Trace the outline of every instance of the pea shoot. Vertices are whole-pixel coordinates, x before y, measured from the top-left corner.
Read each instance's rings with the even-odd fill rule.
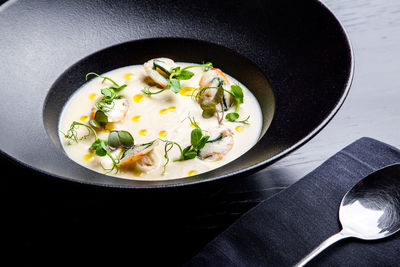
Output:
[[[85,139],[93,133],[95,141],[90,146],[89,150],[95,152],[96,155],[102,157],[107,156],[111,159],[113,164],[111,169],[107,169],[102,166],[105,171],[110,172],[114,170],[119,171],[119,166],[118,166],[120,159],[116,159],[108,150],[107,147],[111,150],[115,150],[120,147],[128,149],[134,145],[134,140],[130,133],[126,131],[112,131],[109,136],[107,140],[100,139],[97,134],[95,130],[89,125],[80,122],[74,121],[70,126],[67,133],[63,133],[64,137],[68,140],[66,144],[70,145],[74,142],[78,143],[78,141]],[[87,128],[88,132],[87,134],[82,136],[78,138],[77,127],[82,126]]]
[[[218,120],[221,125],[222,119],[224,110],[228,110],[228,107],[226,107],[225,100],[224,92],[227,92],[234,99],[235,103],[235,111],[226,114],[225,118],[227,121],[246,124],[249,124],[248,119],[251,117],[249,116],[244,120],[238,120],[240,116],[238,112],[240,104],[244,104],[243,103],[244,96],[242,88],[238,85],[231,85],[231,91],[227,90],[223,88],[223,82],[220,82],[218,87],[203,87],[199,89],[195,97],[195,98],[200,99],[202,98],[205,91],[209,89],[213,89],[217,90],[217,91],[212,100],[206,101],[202,101],[200,105],[201,109],[203,110],[202,114],[203,118],[210,118],[217,114]],[[218,109],[218,105],[221,105],[220,111],[223,114],[219,116]]]
[[[183,80],[187,80],[191,79],[195,74],[187,69],[198,67],[203,67],[205,72],[213,67],[212,62],[208,62],[201,64],[192,65],[181,68],[180,66],[173,68],[170,70],[163,66],[162,62],[158,60],[153,60],[153,70],[159,70],[168,77],[168,82],[166,86],[162,89],[158,91],[154,92],[150,91],[151,86],[142,90],[143,93],[150,96],[154,94],[158,94],[168,89],[169,89],[176,94],[180,92],[181,88],[180,81]]]
[[[120,85],[115,82],[115,81],[108,77],[102,76],[93,72],[91,72],[86,75],[85,79],[87,80],[90,75],[94,75],[103,79],[102,83],[107,80],[111,82],[113,85],[107,88],[100,89],[103,96],[100,100],[97,101],[95,105],[97,109],[94,118],[89,121],[90,125],[96,128],[101,128],[105,126],[108,122],[108,118],[107,118],[106,114],[112,110],[115,104],[114,100],[123,98],[118,93],[123,90],[127,85],[126,84]]]
[[[166,161],[163,167],[164,169],[162,174],[164,175],[165,171],[166,171],[166,167],[170,160],[168,154],[169,151],[175,146],[177,146],[180,152],[180,157],[173,161],[183,161],[193,159],[198,156],[199,152],[206,144],[211,136],[204,135],[202,130],[199,126],[197,122],[192,118],[188,117],[191,123],[196,128],[191,131],[191,144],[183,149],[179,144],[173,141],[158,139],[165,142],[164,153],[164,157]]]
[[[240,116],[238,113],[239,108],[240,104],[243,104],[243,99],[244,97],[242,88],[238,85],[232,85],[230,94],[232,95],[235,100],[235,111],[230,113],[227,113],[225,117],[225,119],[231,122],[243,123],[244,124],[249,124],[248,122],[249,116],[244,120],[237,121]]]

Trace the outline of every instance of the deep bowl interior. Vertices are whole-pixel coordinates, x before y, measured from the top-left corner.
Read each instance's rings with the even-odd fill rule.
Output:
[[[189,184],[249,173],[260,169],[289,153],[307,141],[326,125],[338,110],[348,93],[353,71],[353,60],[351,47],[346,34],[338,21],[327,8],[317,1],[268,0],[264,1],[234,1],[224,2],[209,0],[194,2],[189,5],[184,1],[98,1],[94,6],[93,1],[75,1],[36,2],[21,1],[9,6],[0,19],[0,35],[4,37],[0,43],[0,77],[3,83],[0,89],[4,101],[1,106],[0,119],[5,126],[0,137],[0,149],[2,153],[31,168],[57,178],[98,185],[124,187],[159,187]],[[193,62],[210,61],[248,86],[258,98],[264,112],[264,135],[252,149],[237,160],[216,170],[190,178],[161,182],[131,181],[103,175],[87,169],[70,160],[60,148],[56,131],[60,111],[71,93],[84,83],[84,75],[91,70],[100,73],[126,65],[139,64],[155,56],[167,56],[176,60]],[[15,20],[21,16],[25,20]]]
[[[273,92],[269,83],[261,71],[250,61],[231,50],[219,45],[212,44],[207,42],[196,40],[177,38],[154,38],[124,43],[104,49],[81,60],[68,69],[59,77],[51,88],[45,102],[43,111],[44,124],[47,132],[53,142],[58,148],[62,150],[62,146],[60,142],[58,126],[62,110],[68,100],[75,91],[80,88],[85,81],[86,74],[93,71],[97,73],[104,73],[125,66],[141,64],[152,58],[163,57],[167,57],[172,59],[177,62],[181,61],[197,63],[211,61],[215,66],[220,68],[237,79],[253,92],[258,100],[262,110],[263,120],[262,132],[260,138],[265,135],[273,117],[275,106]],[[226,175],[230,171],[238,171],[241,169],[249,168],[258,162],[251,160],[251,156],[247,155],[245,160],[236,161],[230,164],[232,166],[219,171],[219,174],[212,174],[212,176]],[[200,175],[205,179],[209,178],[211,173]]]

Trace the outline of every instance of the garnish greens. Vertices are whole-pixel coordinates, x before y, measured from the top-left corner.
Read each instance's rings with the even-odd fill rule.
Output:
[[[199,105],[203,109],[202,116],[205,118],[209,118],[214,116],[214,114],[217,114],[219,123],[221,123],[223,115],[224,110],[224,101],[225,101],[223,92],[229,93],[235,101],[235,111],[226,114],[225,118],[227,121],[246,124],[249,124],[248,119],[251,117],[249,116],[244,120],[238,120],[239,116],[240,117],[238,112],[240,104],[243,104],[243,99],[244,97],[242,88],[238,85],[231,85],[231,91],[227,90],[223,88],[223,81],[221,81],[217,87],[204,87],[200,88],[195,98],[201,98],[203,93],[208,89],[217,89],[216,93],[211,101],[203,102]],[[222,116],[220,118],[219,116],[217,108],[218,105],[221,105]]]
[[[244,99],[243,91],[241,87],[237,85],[232,85],[230,94],[232,95],[235,100],[235,111],[230,113],[226,114],[225,119],[231,122],[243,123],[244,124],[249,124],[248,122],[249,116],[244,120],[242,120],[238,121],[239,116],[238,112],[240,104],[243,104],[243,97]]]
[[[107,140],[100,139],[97,134],[95,130],[89,125],[80,122],[74,121],[71,125],[67,133],[63,133],[64,137],[68,140],[67,144],[69,145],[73,142],[77,142],[80,140],[86,139],[92,132],[94,136],[94,141],[88,150],[94,151],[96,155],[101,157],[108,156],[112,161],[113,165],[111,169],[107,169],[102,166],[105,171],[110,172],[114,170],[119,171],[119,167],[118,165],[120,160],[113,157],[108,150],[107,146],[112,150],[114,150],[121,146],[127,149],[133,146],[134,142],[133,138],[129,132],[125,131],[115,131],[111,132]],[[89,133],[79,138],[76,129],[77,126],[83,126],[87,128]]]
[[[192,124],[196,128],[191,131],[191,144],[183,149],[179,144],[173,141],[158,139],[165,142],[164,153],[165,151],[164,158],[167,160],[163,167],[164,169],[162,174],[163,176],[166,170],[166,167],[170,160],[168,154],[169,151],[176,145],[179,149],[181,154],[179,158],[173,161],[181,161],[193,159],[197,156],[199,152],[205,145],[209,141],[210,136],[204,135],[202,130],[194,119],[189,117]]]
[[[134,140],[132,136],[129,132],[123,130],[117,131],[113,130],[115,131],[111,131],[108,137],[108,146],[111,150],[115,150],[121,147],[128,149],[133,146],[134,142]]]
[[[204,92],[206,88],[207,89],[213,88],[217,88],[217,91],[212,100],[208,101],[205,101],[201,102],[200,106],[203,111],[201,115],[205,118],[209,118],[213,116],[217,113],[217,105],[221,105],[222,109],[221,109],[223,112],[223,102],[224,90],[222,84],[222,82],[220,82],[218,87],[206,87],[201,89],[201,92]]]
[[[89,75],[94,75],[103,79],[103,82],[107,80],[111,82],[114,85],[107,88],[100,89],[103,96],[100,100],[97,101],[95,105],[98,110],[96,112],[94,118],[89,121],[90,125],[97,128],[101,128],[105,126],[108,122],[106,114],[108,112],[114,107],[114,100],[122,97],[117,94],[121,91],[127,86],[126,84],[118,85],[115,81],[108,77],[102,76],[93,72],[91,72],[86,75],[85,79],[87,80]]]
[[[194,118],[189,118],[191,122],[195,127],[196,128],[191,131],[191,144],[183,149],[180,160],[186,160],[195,158],[198,154],[200,150],[204,147],[210,137],[211,136],[204,135],[202,130],[198,125]]]
[[[205,72],[206,71],[213,67],[212,63],[208,62],[201,64],[192,65],[182,68],[179,66],[171,69],[170,71],[163,67],[159,60],[153,60],[153,70],[159,69],[163,72],[168,76],[168,82],[166,86],[162,89],[156,92],[151,92],[150,87],[142,90],[143,94],[150,95],[157,94],[169,89],[175,93],[179,93],[181,89],[180,80],[187,80],[191,79],[195,74],[187,69],[198,67],[203,67]]]

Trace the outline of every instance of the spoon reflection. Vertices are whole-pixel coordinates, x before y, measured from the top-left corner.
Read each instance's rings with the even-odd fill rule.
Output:
[[[322,251],[334,243],[345,238],[353,237],[365,240],[371,240],[383,238],[392,235],[400,229],[400,164],[394,164],[381,169],[367,176],[360,181],[343,197],[339,210],[339,219],[343,229],[338,233],[330,237],[322,243],[294,266],[303,266],[307,263]]]

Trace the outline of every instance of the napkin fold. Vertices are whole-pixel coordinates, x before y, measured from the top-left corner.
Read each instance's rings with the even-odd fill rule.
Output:
[[[206,246],[184,266],[292,266],[328,237],[340,231],[341,227],[338,216],[339,205],[344,194],[356,184],[362,178],[374,171],[394,163],[400,163],[400,150],[387,144],[365,137],[356,141],[334,155],[313,171],[288,188],[261,203],[246,213],[227,229]],[[367,241],[351,238],[340,241],[324,251],[310,262],[308,266],[398,266],[400,262],[400,233],[388,238],[375,241]]]

